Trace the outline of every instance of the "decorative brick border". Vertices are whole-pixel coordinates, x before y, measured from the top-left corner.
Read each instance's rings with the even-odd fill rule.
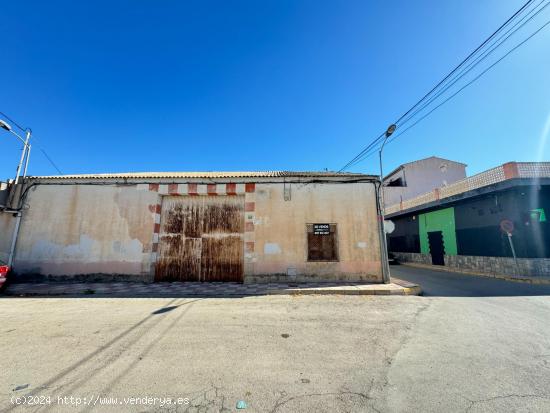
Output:
[[[241,184],[243,183],[209,184],[186,183],[180,184],[164,184],[152,183],[150,184],[138,184],[138,190],[146,190],[156,192],[160,195],[171,195],[175,196],[182,195],[208,195],[212,196],[225,195],[229,196],[234,195],[243,195],[255,192],[255,184],[251,183]]]
[[[256,216],[256,183],[245,183],[245,205],[244,209],[245,219],[244,237],[245,245],[244,277],[254,274],[254,264],[256,260],[255,245],[255,232],[254,232]]]
[[[245,251],[244,274],[253,274],[253,264],[256,260],[255,255],[255,237],[254,233],[255,211],[256,204],[255,193],[256,183],[199,184],[195,183],[171,184],[164,184],[152,183],[150,184],[138,184],[138,190],[144,190],[158,193],[158,203],[154,205],[150,205],[149,209],[154,215],[154,223],[151,252],[151,275],[154,280],[155,272],[155,265],[158,257],[162,196],[197,196],[201,195],[212,196],[229,196],[244,195],[245,199],[244,212],[245,216],[244,231],[244,245]]]

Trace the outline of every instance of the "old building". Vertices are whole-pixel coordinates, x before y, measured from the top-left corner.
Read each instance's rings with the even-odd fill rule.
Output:
[[[453,183],[466,178],[466,165],[462,163],[433,156],[427,158],[403,164],[398,167],[384,177],[384,200],[386,205],[393,205],[408,200],[437,188],[446,186]]]
[[[145,173],[82,175],[27,178],[21,197],[22,218],[14,256],[14,270],[18,278],[89,279],[105,279],[155,281],[300,281],[358,280],[382,281],[377,211],[376,178],[370,175],[323,172],[196,172],[192,173]],[[0,258],[8,256],[14,219],[11,214],[1,213]]]
[[[453,267],[462,270],[493,274],[523,275],[527,276],[550,275],[550,163],[521,163],[511,162],[443,187],[439,187],[417,197],[386,207],[386,217],[395,223],[395,231],[388,236],[389,250],[398,260]]]

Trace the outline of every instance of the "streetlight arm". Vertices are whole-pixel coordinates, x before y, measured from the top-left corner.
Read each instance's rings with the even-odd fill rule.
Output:
[[[26,146],[28,146],[28,144],[24,138],[23,138],[15,132],[13,130],[9,130],[9,132],[13,134],[15,136]]]

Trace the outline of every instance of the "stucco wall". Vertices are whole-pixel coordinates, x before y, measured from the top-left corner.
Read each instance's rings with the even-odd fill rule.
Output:
[[[190,188],[199,191],[194,196],[231,196],[224,193],[212,193],[205,183],[194,187],[185,183],[165,185],[152,184],[128,185],[38,185],[30,191],[26,203],[30,207],[24,210],[16,252],[14,268],[20,280],[37,275],[60,279],[105,279],[153,281],[161,216],[161,198],[166,195],[191,193]],[[245,234],[244,281],[252,281],[353,280],[381,281],[380,254],[374,185],[370,183],[341,184],[335,183],[311,184],[291,184],[290,199],[285,201],[284,183],[236,184],[236,192],[245,194]],[[338,262],[308,262],[306,223],[336,223],[338,233]],[[218,185],[216,190],[224,189],[226,185]]]
[[[274,280],[292,280],[303,281],[313,277],[326,280],[362,280],[381,281],[380,249],[377,228],[376,204],[374,185],[367,183],[358,184],[311,184],[307,185],[293,184],[290,190],[290,200],[284,201],[284,184],[257,184],[255,193],[254,232],[254,251],[246,253],[245,270],[245,281]],[[308,223],[337,223],[339,262],[307,262],[307,236],[306,227]]]
[[[405,164],[403,169],[390,177],[390,181],[401,177],[406,183],[406,187],[385,187],[384,192],[386,206],[390,206],[429,192],[436,188],[440,188],[460,180],[466,178],[466,174],[465,165],[435,157]]]
[[[78,185],[40,185],[32,189],[26,202],[31,207],[24,211],[16,252],[14,267],[17,274],[73,277],[83,275],[101,275],[116,274],[118,279],[150,280],[151,276],[151,251],[155,206],[158,202],[158,194],[147,191],[137,191],[136,186]]]
[[[0,215],[0,260],[7,262],[9,256],[9,252],[11,245],[12,236],[15,224],[15,217],[11,214],[3,212]]]

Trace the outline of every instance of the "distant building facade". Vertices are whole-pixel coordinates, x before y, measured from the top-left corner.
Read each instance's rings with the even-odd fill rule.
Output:
[[[399,261],[448,266],[456,269],[481,273],[535,276],[550,276],[550,162],[522,163],[511,162],[443,187],[438,187],[417,197],[386,207],[386,216],[395,223],[395,231],[388,236],[389,250]]]
[[[385,205],[394,205],[428,192],[436,188],[443,187],[466,178],[466,164],[433,156],[428,158],[406,163],[395,169],[384,178],[384,197]]]

